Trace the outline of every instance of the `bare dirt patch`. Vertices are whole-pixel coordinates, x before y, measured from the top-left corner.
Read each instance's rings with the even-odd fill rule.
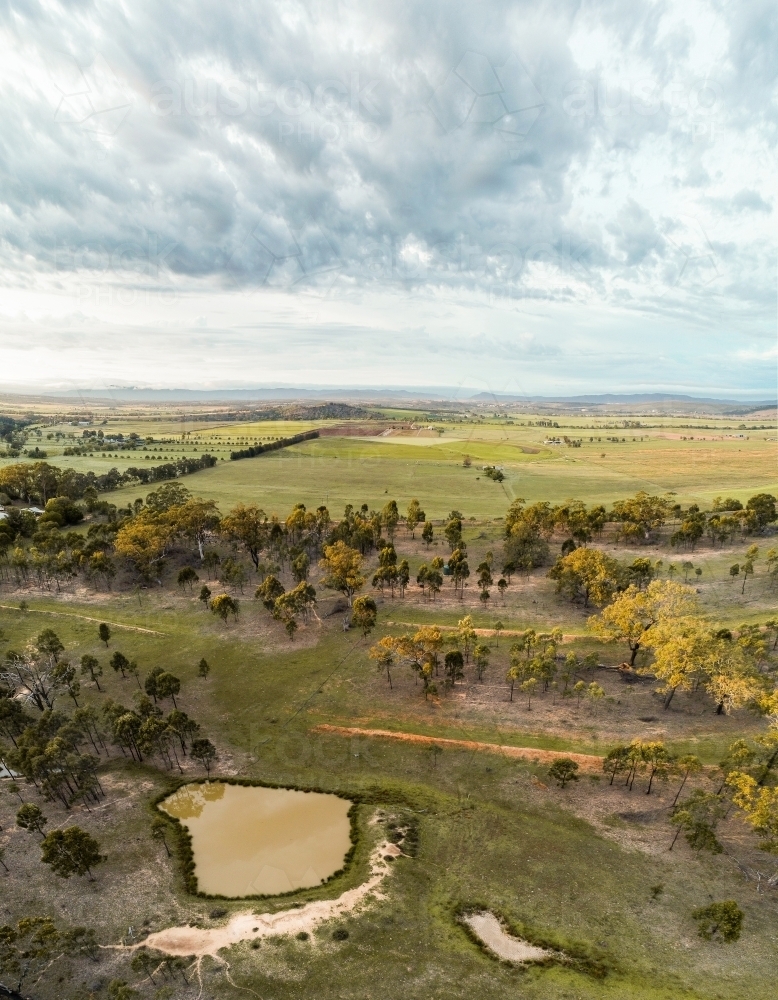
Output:
[[[223,927],[203,928],[189,926],[171,927],[149,935],[143,944],[152,949],[174,956],[216,957],[219,951],[245,940],[259,940],[263,938],[313,932],[322,922],[353,913],[363,905],[386,898],[380,887],[392,868],[387,858],[397,858],[402,852],[399,846],[383,840],[374,850],[370,859],[370,876],[364,883],[346,891],[335,899],[313,901],[299,907],[272,913],[256,914],[252,911],[237,912]]]
[[[534,945],[508,934],[496,916],[489,911],[470,914],[461,919],[465,923],[488,950],[502,960],[518,964],[543,961],[554,956],[554,952]]]
[[[571,759],[578,763],[581,770],[600,773],[602,766],[603,757],[594,755],[519,747],[475,741],[433,737],[410,733],[352,727],[343,727],[326,724],[320,724],[312,731],[347,736],[364,736],[378,738],[385,738],[426,745],[448,746],[453,748],[498,753],[511,758],[531,760],[540,763],[551,763],[560,758]]]

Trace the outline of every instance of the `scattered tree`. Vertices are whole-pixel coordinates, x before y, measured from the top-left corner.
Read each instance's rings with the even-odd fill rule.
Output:
[[[247,506],[239,503],[221,522],[220,531],[228,538],[244,546],[257,570],[259,566],[259,557],[262,550],[268,542],[270,533],[270,526],[266,513],[255,506]]]
[[[454,634],[455,639],[464,656],[465,663],[469,662],[470,653],[477,640],[477,634],[473,625],[472,617],[467,615],[458,621],[457,628]]]
[[[598,637],[606,641],[625,642],[630,650],[630,666],[634,666],[638,652],[645,643],[649,632],[658,623],[697,613],[697,599],[693,589],[668,581],[653,580],[644,591],[631,584],[625,591],[615,595],[614,600],[597,615],[589,619],[589,626]]]
[[[77,699],[80,692],[80,683],[76,677],[76,671],[75,667],[66,661],[59,661],[54,667],[51,672],[51,678],[55,685],[65,689],[74,702],[77,709],[78,703]]]
[[[239,614],[239,601],[226,594],[221,594],[212,599],[211,604],[211,611],[226,623],[230,613],[234,618],[236,622]]]
[[[377,607],[375,601],[370,596],[361,596],[354,600],[352,608],[352,624],[361,630],[365,638],[375,627],[377,620]]]
[[[716,825],[725,811],[720,797],[713,793],[708,793],[701,789],[696,789],[689,798],[674,807],[671,817],[671,823],[679,827],[669,848],[672,851],[680,833],[684,832],[686,840],[695,851],[707,850],[714,854],[721,853],[723,849],[715,835]]]
[[[557,591],[565,594],[573,601],[582,600],[585,608],[591,603],[602,606],[609,601],[618,584],[620,571],[618,563],[608,555],[596,549],[579,548],[567,555],[559,558],[548,573],[549,577],[557,582]]]
[[[125,980],[115,979],[109,983],[107,993],[109,1000],[132,1000],[139,996],[138,992],[130,987]]]
[[[129,667],[130,662],[124,654],[117,650],[111,657],[110,664],[114,671],[121,673],[122,678],[125,677]]]
[[[47,818],[39,806],[33,803],[25,803],[18,811],[16,815],[16,823],[20,828],[36,831],[43,839],[44,835],[44,828],[47,822]]]
[[[255,598],[260,599],[267,610],[272,611],[278,598],[285,593],[285,589],[277,577],[271,574],[267,576],[256,590],[255,594]]]
[[[327,573],[323,582],[325,586],[344,594],[350,607],[354,595],[364,584],[364,578],[361,574],[362,556],[359,551],[350,547],[342,541],[337,541],[332,545],[324,546],[324,556],[320,563],[321,568]]]
[[[778,854],[778,787],[764,787],[765,772],[760,780],[741,770],[731,770],[725,781],[733,790],[733,802],[742,811],[747,822],[763,839],[760,843],[760,848],[771,853]]]
[[[33,916],[24,918],[17,923],[16,927],[5,925],[0,927],[0,970],[14,975],[17,980],[16,991],[18,996],[28,978],[34,981],[44,971],[56,954],[55,950],[60,940],[60,935],[50,917]]]
[[[210,770],[217,758],[217,751],[211,742],[206,738],[197,738],[192,743],[190,753],[193,758],[201,763],[209,776]]]
[[[444,660],[444,675],[446,679],[446,683],[451,686],[455,686],[457,680],[464,677],[464,661],[462,652],[459,650],[454,650],[446,653]]]
[[[159,674],[156,679],[156,695],[162,700],[170,697],[173,702],[174,708],[177,708],[175,697],[180,691],[181,683],[179,679],[169,672],[166,671]]]
[[[102,676],[102,669],[97,658],[89,654],[86,654],[81,657],[81,674],[89,676],[96,685],[98,692],[102,690],[99,683],[99,677]]]
[[[483,676],[489,664],[489,656],[491,651],[489,645],[478,643],[474,646],[473,653],[473,661],[476,668],[478,682],[483,682]]]
[[[629,747],[622,745],[610,750],[603,760],[603,769],[605,773],[610,775],[610,780],[609,784],[613,785],[616,775],[625,771],[629,768]]]
[[[549,768],[549,776],[558,783],[559,787],[564,788],[569,781],[579,779],[578,771],[579,767],[578,763],[570,758],[563,757],[555,760]]]
[[[395,642],[391,637],[387,636],[383,638],[369,650],[369,655],[376,663],[379,670],[385,670],[388,683],[391,691],[393,687],[391,675],[391,668],[395,659]]]
[[[538,682],[536,677],[529,677],[521,683],[521,690],[527,695],[528,703],[527,708],[531,711],[531,699],[537,687]]]
[[[413,497],[408,507],[406,515],[406,524],[407,528],[411,533],[411,537],[415,539],[415,530],[418,524],[426,521],[426,516],[424,511],[420,507],[419,500]]]
[[[152,838],[162,843],[165,848],[167,856],[170,857],[171,853],[166,838],[168,831],[168,824],[162,817],[158,816],[153,819],[151,826],[151,834]]]
[[[688,778],[692,774],[699,773],[702,769],[702,763],[698,757],[694,755],[684,755],[673,762],[673,771],[677,774],[682,775],[682,780],[672,804],[675,807]]]
[[[49,865],[54,873],[65,879],[73,875],[88,875],[90,881],[94,881],[91,869],[106,858],[101,854],[98,842],[85,831],[76,826],[63,829],[52,830],[41,843],[43,863]]]
[[[710,904],[693,911],[692,916],[697,923],[699,936],[706,940],[711,940],[718,934],[723,942],[730,943],[737,941],[741,934],[744,916],[734,899]]]
[[[195,570],[189,566],[185,566],[178,572],[177,579],[177,585],[183,589],[187,587],[192,592],[194,584],[200,580],[199,576]]]

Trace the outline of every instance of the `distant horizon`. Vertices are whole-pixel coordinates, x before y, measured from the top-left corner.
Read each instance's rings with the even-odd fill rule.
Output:
[[[0,397],[13,396],[28,398],[75,400],[81,397],[89,397],[90,401],[111,400],[118,402],[141,401],[265,402],[321,401],[328,398],[359,400],[377,402],[380,398],[410,401],[488,403],[491,399],[498,403],[554,403],[590,405],[617,404],[640,404],[678,402],[725,405],[747,405],[753,408],[778,406],[778,394],[771,399],[752,390],[718,395],[715,390],[695,392],[667,390],[563,392],[530,394],[486,391],[481,387],[470,385],[455,386],[437,385],[404,386],[395,384],[377,385],[266,383],[240,386],[228,385],[206,387],[137,385],[93,387],[84,386],[58,387],[43,385],[0,385]]]

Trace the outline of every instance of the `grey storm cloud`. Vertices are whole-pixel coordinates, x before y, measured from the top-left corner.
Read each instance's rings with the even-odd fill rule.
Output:
[[[768,161],[774,155],[777,22],[776,5],[756,0],[725,4],[710,0],[710,40],[666,3],[609,1],[593,5],[565,0],[544,9],[529,0],[458,5],[441,2],[216,4],[212,2],[48,3],[27,0],[0,7],[4,53],[0,131],[0,265],[5,285],[22,287],[39,274],[67,283],[70,275],[121,275],[126,282],[193,281],[226,294],[260,289],[357,297],[392,289],[455,290],[512,301],[571,303],[581,296],[665,317],[669,295],[689,295],[696,310],[713,282],[718,281],[711,317],[745,302],[759,311],[769,286],[764,234],[732,228],[734,217],[770,214],[772,180],[766,168],[744,177],[730,158],[737,144]]]

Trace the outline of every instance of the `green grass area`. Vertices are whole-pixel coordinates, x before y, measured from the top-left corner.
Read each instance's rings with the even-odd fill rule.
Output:
[[[284,513],[298,501],[314,507],[324,502],[337,514],[347,502],[380,507],[390,497],[404,504],[415,495],[431,517],[441,518],[456,504],[468,517],[492,518],[501,516],[514,497],[559,503],[572,496],[590,503],[608,503],[642,489],[652,493],[673,491],[682,503],[696,502],[708,506],[715,495],[731,495],[743,501],[758,491],[778,493],[777,446],[774,431],[738,429],[738,422],[704,418],[705,429],[690,428],[688,419],[656,418],[649,427],[618,428],[604,420],[559,417],[560,428],[547,428],[499,420],[434,423],[444,433],[429,430],[426,416],[386,411],[388,437],[326,437],[254,459],[229,462],[230,450],[309,429],[334,427],[335,421],[203,422],[186,416],[177,421],[168,414],[157,419],[125,412],[112,416],[103,430],[169,439],[167,444],[148,445],[146,451],[75,457],[61,455],[67,441],[36,440],[54,463],[97,472],[211,452],[219,459],[217,466],[187,479],[195,493],[227,507],[250,499],[271,512]],[[500,485],[482,476],[481,467],[488,464],[502,466],[506,478]],[[545,442],[564,434],[583,441],[577,449]],[[120,490],[110,499],[123,503],[138,496],[138,488]],[[81,438],[81,429],[64,424],[53,429]],[[414,430],[409,429],[414,416],[422,418]],[[463,468],[464,455],[470,456],[471,468]]]
[[[685,997],[694,1000],[768,998],[772,988],[772,942],[778,921],[777,901],[745,884],[727,859],[635,851],[598,832],[571,810],[572,796],[613,796],[616,811],[619,792],[585,778],[578,790],[541,789],[537,782],[548,783],[546,767],[447,747],[436,760],[426,746],[317,733],[314,728],[321,720],[534,747],[603,752],[602,718],[586,719],[574,734],[535,732],[522,706],[504,706],[514,721],[479,719],[453,695],[426,705],[408,675],[400,676],[392,696],[366,655],[365,641],[334,623],[302,630],[297,642],[289,643],[260,607],[247,602],[240,623],[226,627],[189,598],[159,590],[138,597],[118,594],[96,602],[29,598],[29,612],[0,610],[0,622],[11,648],[22,646],[44,626],[55,627],[73,661],[88,651],[106,664],[111,651],[119,648],[146,670],[161,663],[183,679],[180,703],[218,744],[221,768],[265,780],[369,795],[373,800],[410,810],[420,826],[419,855],[396,862],[387,885],[387,898],[338,923],[350,932],[346,942],[331,941],[332,924],[315,935],[315,944],[288,939],[263,943],[257,952],[241,944],[226,954],[234,984],[281,999],[299,996],[301,974],[308,996],[383,998],[392,982],[408,997],[523,996],[545,1000]],[[35,859],[32,835],[16,831],[8,858],[19,868],[5,881],[7,917],[37,893],[71,918],[96,927],[104,944],[116,941],[128,925],[156,927],[193,920],[207,925],[209,904],[186,895],[175,865],[148,836],[149,804],[164,786],[165,774],[119,759],[107,770],[108,808],[77,819],[82,826],[94,824],[109,860],[98,873],[99,908],[94,908],[93,892],[73,882],[48,885]],[[520,971],[501,965],[477,948],[455,921],[458,907],[484,905],[506,915],[532,937],[603,963],[609,971],[603,979],[559,965]],[[743,939],[732,947],[698,939],[689,913],[711,896],[737,899],[747,915]],[[107,671],[103,695],[85,688],[83,700],[99,705],[107,695],[131,703],[135,682]],[[202,968],[208,995],[227,998],[235,992],[218,966],[208,960]],[[365,876],[364,848],[345,882],[300,894],[300,900],[332,896]],[[108,651],[98,640],[96,623],[77,616],[104,619],[164,634],[115,629]],[[716,718],[710,718],[695,751],[716,755]],[[208,681],[196,677],[196,664],[205,655],[213,669]],[[657,807],[636,789],[631,808]],[[262,910],[288,907],[288,900],[255,904]],[[0,820],[6,829],[14,825],[5,802]],[[134,981],[114,955],[115,973]],[[658,900],[651,894],[654,885],[665,887]],[[58,822],[62,810],[46,807]],[[613,822],[617,832],[631,820]],[[395,607],[381,613],[400,617]]]
[[[241,462],[223,462],[190,478],[187,484],[196,494],[216,501],[225,508],[250,498],[270,512],[284,513],[299,501],[312,508],[324,504],[337,513],[348,503],[366,503],[378,509],[391,497],[404,506],[415,496],[431,518],[442,518],[456,505],[467,517],[500,518],[515,497],[560,503],[571,496],[591,504],[608,503],[641,490],[657,493],[673,490],[681,503],[697,502],[708,505],[714,496],[725,493],[745,501],[756,492],[778,492],[778,481],[774,469],[775,447],[763,443],[744,456],[725,448],[713,454],[701,448],[696,456],[692,450],[679,456],[677,448],[667,445],[634,444],[626,454],[613,453],[602,458],[583,449],[567,449],[562,453],[543,450],[534,455],[498,442],[438,443],[425,447],[346,438],[326,438]],[[504,467],[506,480],[498,484],[483,476],[479,466],[495,463]],[[123,503],[139,494],[130,487],[111,496],[112,502]],[[473,465],[466,469],[462,463],[464,453],[471,454]]]

